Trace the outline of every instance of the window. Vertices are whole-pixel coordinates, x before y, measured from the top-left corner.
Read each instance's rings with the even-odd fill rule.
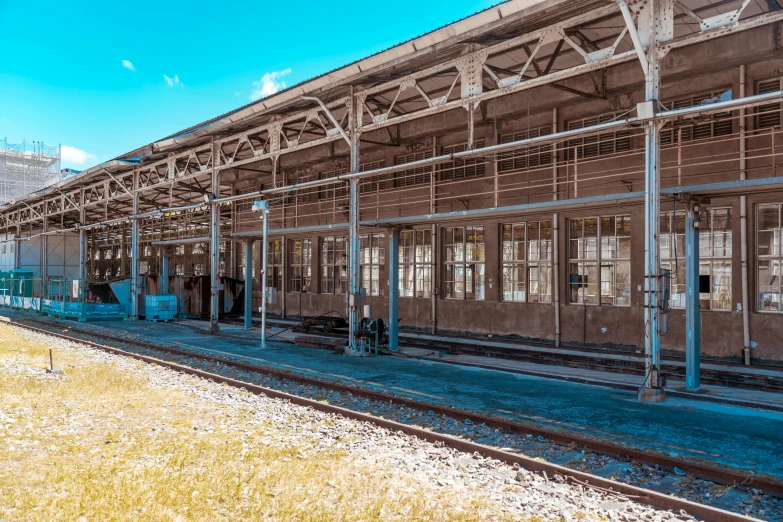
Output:
[[[700,293],[700,309],[730,310],[732,301],[731,286],[731,261],[732,253],[731,208],[718,208],[704,211],[700,215],[699,254],[699,276],[709,276],[710,284],[710,291]]]
[[[294,293],[303,292],[305,293],[310,292],[311,276],[312,244],[312,239],[298,239],[294,240],[289,240],[289,265],[290,275],[289,280],[290,284],[289,291]]]
[[[305,204],[312,203],[316,202],[317,196],[317,188],[313,187],[308,188],[300,189],[295,191],[294,196],[297,204]],[[313,176],[298,176],[297,179],[296,184],[299,184],[311,181]]]
[[[700,308],[707,310],[731,310],[731,258],[732,254],[731,209],[727,208],[708,209],[700,213],[699,256],[699,274],[708,278],[710,285],[710,291],[700,293]],[[660,247],[662,268],[671,269],[670,304],[673,308],[684,308],[686,292],[685,279],[686,275],[685,250],[685,226],[686,216],[684,210],[674,215],[671,211],[661,215],[661,226]]]
[[[387,184],[386,181],[389,175],[378,175],[360,179],[359,184],[359,189],[360,193],[368,193],[375,192],[379,190],[383,190],[387,188]],[[385,160],[377,160],[379,161],[370,162],[360,165],[360,171],[363,172],[380,169],[386,166]]]
[[[569,220],[569,275],[570,303],[590,305],[630,306],[630,215],[582,218]]]
[[[501,154],[498,166],[499,172],[504,172],[552,164],[552,145],[543,145],[538,146],[527,147],[507,153]],[[527,131],[511,134],[502,135],[500,141],[503,144],[530,138],[551,134],[551,128],[547,127],[541,127],[536,129],[531,129]]]
[[[345,181],[335,181],[334,184],[320,186],[318,196],[319,200],[325,200],[339,198],[346,198],[348,193],[347,182]],[[324,172],[319,175],[319,179],[329,179],[346,173],[346,168],[339,168],[331,171]]]
[[[432,167],[427,166],[425,167],[419,167],[394,173],[394,187],[404,187],[425,184],[429,184],[432,172]],[[395,165],[399,165],[431,158],[432,154],[432,150],[425,150],[401,156],[395,157]]]
[[[552,221],[506,224],[502,225],[502,268],[503,300],[521,302],[551,302],[552,258]]]
[[[783,252],[781,248],[781,235],[783,227],[781,220],[781,204],[765,204],[757,206],[757,263],[758,285],[758,310],[765,312],[783,312],[783,303],[780,299],[783,295],[783,284],[781,280],[781,269],[783,265]]]
[[[720,136],[731,135],[733,131],[733,123],[730,112],[725,112],[684,122],[678,122],[674,124],[668,124],[660,131],[660,140],[662,145],[677,143],[681,137],[682,141],[690,141]],[[716,101],[720,98],[721,92],[708,92],[686,97],[663,104],[668,110],[690,107]]]
[[[661,214],[659,243],[660,249],[661,268],[671,270],[670,289],[670,307],[675,308],[686,308],[686,274],[685,269],[686,265],[685,232],[686,214],[684,210],[676,212],[667,212]]]
[[[267,288],[275,288],[279,291],[282,291],[283,285],[283,241],[279,239],[267,240]]]
[[[483,177],[485,174],[485,164],[483,159],[477,158],[472,158],[468,159],[460,159],[442,164],[440,168],[441,174],[441,179],[445,181],[454,181],[478,177]],[[467,144],[461,144],[443,147],[441,152],[443,155],[466,151],[467,149]],[[479,148],[484,147],[484,141],[480,140],[474,144],[475,148]]]
[[[320,290],[322,294],[345,294],[346,290],[347,269],[346,248],[346,241],[345,237],[325,237],[321,239],[321,260],[320,264],[321,278],[321,285]]]
[[[385,259],[384,238],[383,234],[360,235],[360,258],[361,280],[361,287],[365,289],[368,296],[377,296],[384,295],[381,285],[381,273],[383,270]]]
[[[595,136],[591,136],[573,139],[566,142],[567,156],[569,160],[574,160],[574,150],[576,150],[578,159],[608,155],[631,150],[631,138],[629,130],[623,130],[604,133]],[[579,129],[615,120],[618,115],[611,113],[607,114],[568,122],[567,129],[570,130]]]
[[[247,199],[239,200],[234,202],[234,209],[237,214],[246,213],[252,212],[253,198],[249,198]],[[255,186],[245,187],[246,188],[237,189],[237,195],[249,194],[255,192],[260,189],[264,188],[262,187]]]
[[[760,129],[765,128],[780,127],[780,121],[781,109],[783,109],[783,102],[773,102],[773,103],[762,105],[756,108],[756,128]],[[776,91],[783,90],[783,78],[774,78],[758,82],[756,92],[758,94],[763,94]]]
[[[420,297],[424,298],[431,297],[432,279],[432,237],[431,230],[408,230],[400,232],[399,245],[399,297]]]
[[[484,226],[462,227],[445,228],[444,233],[444,272],[445,297],[449,299],[460,299],[483,300],[485,296],[484,280],[485,276],[485,259]]]

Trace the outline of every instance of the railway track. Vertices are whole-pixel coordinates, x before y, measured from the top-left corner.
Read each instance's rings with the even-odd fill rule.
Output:
[[[170,360],[166,357],[198,360],[341,392],[346,392],[371,399],[451,416],[508,430],[535,435],[557,444],[579,447],[634,463],[641,463],[693,476],[716,483],[752,488],[774,496],[783,497],[783,483],[766,477],[751,476],[735,471],[682,460],[596,440],[579,437],[493,416],[484,415],[356,387],[263,367],[230,358],[99,333],[53,322],[26,317],[11,322],[14,326],[84,344],[107,352],[130,357],[229,385],[244,388],[254,393],[285,399],[291,402],[403,432],[433,442],[439,442],[464,452],[481,454],[510,464],[516,464],[529,470],[560,476],[572,483],[611,491],[634,500],[661,508],[686,513],[705,520],[724,521],[755,520],[748,517],[713,507],[605,478],[559,465],[399,422],[235,379]],[[103,339],[126,348],[97,343],[84,337]],[[136,353],[139,349],[154,352],[165,357]],[[65,325],[67,333],[61,331]]]
[[[628,359],[630,353],[622,350],[597,350],[586,348],[578,348],[581,354],[565,356],[559,353],[526,351],[523,346],[519,348],[505,347],[483,347],[478,344],[481,340],[477,339],[477,345],[469,345],[459,342],[450,342],[447,337],[436,340],[418,338],[414,339],[401,337],[399,346],[432,350],[455,355],[471,355],[520,361],[538,364],[551,365],[641,376],[645,375],[644,361],[640,358],[638,360]],[[701,383],[730,387],[738,387],[762,391],[776,391],[783,392],[783,377],[746,374],[701,367]],[[684,358],[675,356],[667,356],[661,367],[662,374],[685,380],[685,367],[670,362],[684,362]],[[347,334],[336,332],[323,332],[316,329],[309,330],[293,330],[329,338],[347,339]],[[290,328],[291,323],[268,319],[268,326]],[[229,318],[223,321],[230,324],[242,324],[242,321]],[[754,365],[754,367],[771,369],[781,371],[780,367]],[[623,359],[612,359],[611,356],[627,356]],[[527,346],[545,347],[531,344]]]

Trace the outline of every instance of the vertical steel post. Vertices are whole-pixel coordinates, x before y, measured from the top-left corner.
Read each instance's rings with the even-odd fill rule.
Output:
[[[348,271],[349,303],[348,312],[349,334],[349,350],[356,351],[356,343],[355,334],[359,326],[359,310],[358,301],[361,284],[360,273],[359,218],[359,192],[358,179],[353,178],[349,180],[350,191],[348,240]],[[350,149],[351,173],[359,172],[359,148],[360,144],[357,118],[358,112],[357,101],[354,95],[354,87],[351,85],[351,96],[349,122],[351,145]]]
[[[160,276],[159,287],[159,295],[169,295],[169,275],[170,255],[170,251],[168,247],[163,247],[162,252],[161,272]]]
[[[399,240],[400,232],[399,228],[395,227],[389,230],[389,249],[388,253],[389,263],[389,303],[388,345],[388,349],[394,351],[398,350],[398,336],[399,330],[398,326],[399,286]]]
[[[554,202],[558,200],[559,187],[558,180],[558,159],[557,144],[553,143],[551,146],[552,172],[552,194]],[[558,132],[558,108],[552,108],[552,133],[555,134]]]
[[[86,219],[84,207],[81,207],[79,213],[79,231],[78,229],[79,237],[79,279],[82,285],[86,284],[87,277],[86,272],[86,259],[87,255],[86,246],[86,231],[83,227]]]
[[[750,306],[749,288],[747,216],[748,210],[746,195],[741,195],[740,200],[740,225],[741,247],[741,276],[742,298],[743,330],[743,346],[746,364],[750,362],[750,351],[751,347],[749,310]],[[745,180],[747,176],[746,139],[746,111],[743,107],[739,112],[740,150],[740,180]],[[739,94],[740,98],[744,98],[746,94],[746,70],[744,65],[740,65]]]
[[[435,224],[431,224],[431,261],[430,268],[431,290],[431,331],[432,335],[436,335],[437,331],[437,297],[440,280],[438,267],[439,255],[438,226]]]
[[[689,208],[687,212],[685,228],[686,264],[686,389],[693,391],[698,391],[700,387],[700,342],[701,338],[700,329],[699,276],[699,239],[698,214],[695,210],[693,204],[689,202]]]
[[[211,284],[210,307],[210,324],[208,330],[211,333],[216,333],[220,330],[219,323],[219,287],[220,283],[219,279],[220,239],[220,205],[214,201],[219,197],[220,187],[218,163],[218,151],[213,139],[213,162],[211,188],[210,211],[210,278]]]
[[[267,276],[268,264],[268,234],[269,208],[262,210],[263,216],[262,252],[261,253],[262,261],[261,284],[262,299],[261,312],[262,316],[261,333],[261,348],[265,350],[266,346],[267,314],[268,302],[268,280]]]
[[[48,278],[48,213],[44,205],[44,217],[42,225],[42,230],[43,234],[41,237],[41,277],[43,286]],[[82,257],[82,261],[86,264],[86,260]]]
[[[645,357],[645,381],[639,397],[644,402],[660,402],[666,399],[664,391],[659,385],[660,355],[660,335],[659,331],[660,315],[658,288],[660,269],[659,257],[660,211],[660,154],[659,132],[660,125],[654,118],[645,123],[645,255],[644,260],[645,270],[644,293]],[[639,15],[640,32],[644,34],[647,46],[646,53],[645,100],[652,103],[654,112],[657,112],[660,86],[660,64],[658,46],[658,33],[660,26],[663,22],[660,2],[652,0]]]
[[[245,243],[244,256],[245,256],[244,277],[244,329],[248,330],[252,329],[252,306],[253,286],[252,267],[253,241],[248,239]]]
[[[558,213],[553,213],[552,242],[552,275],[553,279],[552,286],[552,297],[554,310],[555,332],[555,346],[560,348],[561,339],[560,304],[559,258],[559,217]]]
[[[131,298],[129,320],[139,320],[139,286],[138,282],[139,274],[139,223],[137,219],[133,219],[131,223],[131,242],[130,265],[131,278],[130,287],[130,300]],[[134,189],[133,204],[133,214],[136,215],[139,211],[139,198],[138,194]]]

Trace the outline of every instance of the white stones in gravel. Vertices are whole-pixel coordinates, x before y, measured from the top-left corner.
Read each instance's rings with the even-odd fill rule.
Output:
[[[253,443],[290,447],[309,446],[315,439],[317,448],[331,448],[345,450],[359,463],[374,464],[409,475],[422,482],[456,492],[473,491],[496,503],[502,511],[518,515],[534,515],[546,520],[578,520],[581,516],[590,515],[629,522],[682,520],[688,518],[633,502],[615,495],[561,482],[556,478],[549,478],[487,458],[469,454],[370,424],[322,412],[286,401],[242,393],[233,388],[180,374],[168,369],[152,365],[141,365],[132,360],[98,351],[67,341],[19,329],[20,335],[60,350],[74,351],[84,360],[104,362],[115,365],[124,371],[139,373],[146,377],[150,386],[175,389],[191,395],[202,404],[209,403],[221,408],[252,407],[259,422],[274,422],[277,432],[267,432]],[[195,434],[231,429],[230,425],[193,426]],[[420,412],[407,407],[407,414],[421,416]]]

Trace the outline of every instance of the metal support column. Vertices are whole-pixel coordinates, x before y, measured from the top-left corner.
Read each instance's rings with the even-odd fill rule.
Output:
[[[645,363],[645,382],[638,398],[646,402],[660,402],[665,400],[665,393],[659,385],[660,355],[660,311],[658,293],[660,270],[659,234],[660,230],[660,155],[659,131],[661,124],[654,119],[645,122],[645,270],[644,291]],[[660,86],[660,58],[658,48],[659,32],[663,33],[663,17],[661,11],[662,1],[651,0],[639,17],[639,31],[643,36],[646,46],[645,99],[653,113],[657,112]]]
[[[84,206],[80,208],[79,225],[79,231],[78,229],[79,237],[79,275],[78,279],[82,282],[79,284],[85,284],[87,277],[86,271],[87,267],[86,231],[83,227],[86,219]]]
[[[48,220],[48,213],[45,211],[42,225],[41,248],[41,278],[45,285],[48,278]],[[86,264],[86,260],[82,258],[82,261]]]
[[[686,217],[685,236],[686,258],[686,358],[686,389],[693,391],[698,391],[700,387],[700,343],[701,339],[700,324],[699,279],[699,216],[693,203],[689,201],[689,207]]]
[[[169,295],[169,276],[170,254],[170,249],[167,247],[163,247],[161,253],[162,260],[161,263],[161,271],[159,283],[159,295]]]
[[[131,239],[130,268],[131,281],[130,284],[130,300],[131,298],[129,320],[139,320],[139,285],[138,281],[139,275],[139,220],[133,219],[131,223]],[[134,190],[133,203],[133,214],[136,215],[139,211],[139,195]]]
[[[268,235],[269,213],[268,207],[264,207],[262,211],[263,224],[262,247],[261,258],[262,256],[261,286],[262,298],[261,313],[262,317],[261,334],[261,348],[265,350],[266,346],[267,314],[268,304],[269,299],[267,269],[268,271]]]
[[[244,254],[245,258],[244,275],[244,329],[248,330],[252,329],[252,307],[253,285],[253,268],[252,264],[253,248],[253,240],[248,240],[245,244],[245,249]]]
[[[388,253],[389,263],[389,299],[388,304],[389,308],[388,329],[388,349],[394,351],[398,350],[399,318],[399,312],[398,308],[399,304],[399,240],[400,232],[399,228],[394,227],[389,230],[389,249]]]
[[[216,333],[219,331],[219,293],[220,283],[219,278],[220,248],[220,204],[213,201],[219,197],[220,184],[219,179],[219,171],[217,165],[218,151],[213,141],[213,159],[212,182],[210,204],[210,280],[211,284],[210,305],[210,324],[207,332]]]
[[[354,352],[357,348],[355,334],[359,326],[360,290],[361,286],[360,271],[359,218],[359,190],[358,179],[354,178],[349,180],[350,193],[349,212],[349,223],[347,239],[348,263],[348,297],[349,349]],[[358,110],[356,97],[354,95],[352,85],[349,119],[349,124],[351,143],[350,154],[351,166],[351,173],[359,172],[359,148],[360,144],[357,117]]]

